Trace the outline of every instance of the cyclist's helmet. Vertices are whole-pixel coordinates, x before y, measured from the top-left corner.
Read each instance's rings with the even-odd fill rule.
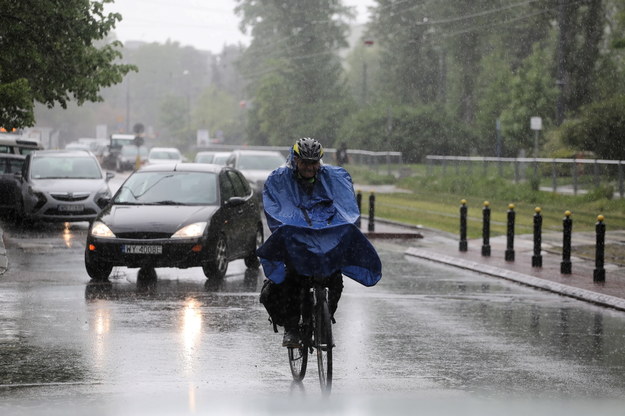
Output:
[[[323,148],[321,144],[316,140],[312,138],[301,138],[296,141],[293,147],[293,151],[296,156],[303,160],[318,161],[322,158],[323,154]]]

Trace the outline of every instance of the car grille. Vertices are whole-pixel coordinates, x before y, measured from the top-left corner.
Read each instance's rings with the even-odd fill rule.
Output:
[[[129,232],[125,233],[115,233],[118,238],[143,240],[169,238],[171,237],[171,233],[155,232]]]
[[[59,201],[69,202],[76,201],[81,201],[85,200],[89,197],[90,193],[88,192],[79,192],[75,193],[51,193],[50,195],[55,199]]]
[[[52,208],[45,210],[44,215],[58,216],[62,216],[69,217],[74,216],[95,215],[98,213],[94,209],[86,208],[81,211],[60,211],[55,208]]]

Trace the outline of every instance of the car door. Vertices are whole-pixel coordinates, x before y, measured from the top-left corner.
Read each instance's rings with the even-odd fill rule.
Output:
[[[7,155],[4,157],[0,157],[0,206],[4,209],[18,209],[21,205],[21,200],[20,181],[19,177],[24,160],[24,156],[12,155]]]
[[[230,258],[235,257],[237,240],[236,231],[237,233],[237,227],[238,207],[230,205],[227,202],[230,198],[235,196],[235,192],[234,185],[231,180],[226,171],[222,171],[219,176],[219,181],[221,202],[221,207],[218,213],[218,218],[214,218],[213,221],[216,221],[219,225],[219,232],[222,232],[225,236],[228,248],[229,256]]]
[[[235,207],[234,218],[236,222],[234,233],[237,242],[236,244],[238,254],[243,255],[247,254],[251,248],[250,246],[255,240],[255,229],[258,215],[255,200],[251,197],[252,193],[248,183],[240,172],[233,170],[226,170],[227,174],[233,184],[234,188],[235,196],[245,199],[245,202]]]

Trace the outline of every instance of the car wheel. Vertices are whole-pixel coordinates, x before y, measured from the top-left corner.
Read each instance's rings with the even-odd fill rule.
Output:
[[[88,275],[94,280],[107,280],[112,271],[113,266],[109,265],[103,263],[90,260],[88,255],[85,253],[85,267]]]
[[[244,259],[245,264],[247,268],[257,268],[261,265],[259,259],[256,254],[256,250],[262,245],[264,241],[263,230],[262,224],[259,224],[257,227],[254,250],[247,255]]]
[[[223,279],[226,273],[228,267],[227,244],[224,234],[220,234],[208,261],[202,266],[204,274],[208,278]]]

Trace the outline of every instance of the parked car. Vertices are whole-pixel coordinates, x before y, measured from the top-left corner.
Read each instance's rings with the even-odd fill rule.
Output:
[[[94,155],[88,151],[76,150],[45,150],[34,152],[26,156],[20,179],[20,187],[22,202],[22,210],[20,214],[24,220],[31,221],[35,220],[72,222],[77,221],[92,221],[112,197],[108,182],[115,175],[111,173],[104,173]]]
[[[280,152],[276,151],[248,150],[233,150],[226,164],[242,172],[250,184],[252,188],[259,198],[262,193],[264,183],[271,172],[286,162],[285,158]]]
[[[87,138],[80,138],[76,141],[79,143],[88,145],[89,149],[98,159],[102,163],[104,155],[108,148],[109,141],[105,139]]]
[[[146,146],[137,146],[133,144],[128,145],[124,145],[122,146],[116,161],[116,171],[121,172],[130,170],[134,170],[136,166],[137,155],[139,154],[140,160],[140,165],[147,164],[149,151]]]
[[[209,163],[221,165],[226,165],[227,160],[231,153],[232,152],[221,152],[205,151],[201,151],[196,154],[194,161],[197,163]]]
[[[92,224],[87,235],[85,255],[85,265],[88,275],[95,280],[106,280],[114,267],[121,266],[151,270],[158,267],[172,267],[179,268],[202,267],[205,277],[219,279],[224,278],[230,261],[243,258],[247,268],[257,268],[260,264],[255,252],[263,241],[263,227],[260,215],[260,207],[243,175],[235,169],[209,164],[181,163],[148,165],[131,174],[116,193],[111,202]]]
[[[178,163],[183,161],[183,157],[181,153],[177,148],[169,147],[154,147],[149,152],[146,164],[148,164]]]
[[[10,215],[14,217],[18,216],[21,209],[21,196],[19,175],[21,175],[22,167],[25,159],[25,155],[20,155],[5,153],[0,153],[0,213],[3,215]]]
[[[5,153],[26,155],[36,150],[42,150],[43,148],[42,144],[36,141],[23,139],[19,135],[7,133],[0,133],[0,153]]]
[[[83,143],[82,143],[75,141],[76,142],[71,142],[66,145],[65,144],[65,149],[68,150],[82,150],[91,151],[89,144]]]

